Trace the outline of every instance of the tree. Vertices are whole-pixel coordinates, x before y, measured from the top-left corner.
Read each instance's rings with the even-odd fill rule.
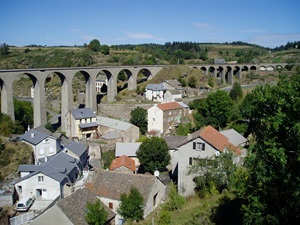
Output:
[[[140,146],[137,152],[136,153],[137,157],[139,160],[143,169],[147,172],[151,172],[152,173],[156,170],[163,171],[170,162],[171,158],[168,148],[167,144],[164,139],[157,137],[150,137],[152,138],[147,138]]]
[[[143,198],[141,194],[136,187],[132,187],[129,194],[128,195],[125,193],[121,194],[120,200],[121,202],[118,209],[118,213],[126,220],[134,220],[138,221],[143,219],[144,209],[144,203]]]
[[[101,50],[101,46],[99,41],[100,40],[94,39],[91,41],[90,42],[88,46],[89,49],[95,52],[97,52]]]
[[[31,102],[23,101],[14,98],[14,104],[15,118],[17,122],[18,120],[21,126],[22,126],[24,130],[23,131],[27,129],[28,125],[32,127],[33,123],[33,108]]]
[[[243,95],[243,91],[241,87],[240,83],[235,82],[233,85],[233,86],[229,94],[229,95],[233,101],[238,101],[242,99]]]
[[[101,48],[101,53],[105,55],[109,55],[110,53],[110,47],[107,45],[102,45]]]
[[[197,84],[197,81],[195,77],[193,76],[189,78],[188,82],[188,86],[192,88],[196,88]]]
[[[4,43],[0,45],[0,55],[7,55],[9,52],[9,46],[5,43]]]
[[[194,113],[194,117],[197,123],[197,128],[201,127],[205,125],[210,125],[217,128],[218,129],[221,127],[225,127],[230,120],[233,114],[233,103],[231,99],[228,94],[224,91],[220,90],[217,91],[208,95],[207,99],[201,100],[196,106],[197,110],[195,114]]]
[[[141,135],[146,133],[148,124],[147,119],[147,110],[138,106],[138,107],[132,110],[130,114],[131,115],[130,122],[131,123],[135,125],[140,128]]]
[[[98,200],[94,203],[87,202],[87,211],[85,215],[85,218],[88,224],[91,225],[105,225],[108,217],[108,211],[107,213],[101,204],[100,200]]]
[[[249,224],[299,224],[300,220],[299,216],[300,206],[300,160],[300,125],[299,118],[300,94],[299,90],[300,84],[300,72],[290,77],[281,77],[277,85],[273,86],[266,85],[257,87],[247,100],[247,110],[243,113],[250,121],[253,127],[252,131],[256,139],[256,144],[253,149],[249,152],[245,162],[246,173],[237,180],[239,187],[235,193],[243,202],[242,208],[244,223]],[[248,106],[251,102],[251,107]]]
[[[185,198],[179,194],[178,195],[177,189],[174,183],[171,183],[169,186],[169,191],[167,201],[163,208],[169,211],[173,211],[178,210],[182,208],[185,202]]]

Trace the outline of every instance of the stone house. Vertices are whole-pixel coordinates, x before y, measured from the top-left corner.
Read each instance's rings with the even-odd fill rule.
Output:
[[[165,195],[166,186],[154,175],[130,174],[122,173],[111,171],[96,170],[92,177],[90,181],[87,181],[86,186],[91,192],[97,195],[104,204],[117,214],[115,220],[117,225],[123,219],[117,212],[120,202],[120,196],[124,193],[129,194],[131,188],[136,187],[143,197],[144,201],[144,218],[146,218],[161,202]]]
[[[68,111],[66,115],[67,125],[66,135],[70,138],[78,138],[79,140],[84,139],[97,138],[98,136],[98,129],[97,131],[98,126],[96,122],[96,113],[91,110],[93,109],[89,108],[80,108],[76,109],[73,109]]]
[[[111,171],[115,171],[123,173],[136,173],[136,169],[135,162],[134,160],[125,155],[123,155],[119,157],[114,159],[111,163],[110,169]]]
[[[171,90],[167,90],[164,95],[164,101],[165,103],[172,102],[177,102],[182,101],[182,92],[178,90],[174,89],[169,89]]]
[[[179,125],[183,114],[183,109],[179,103],[175,102],[171,102],[169,103],[155,104],[155,105],[148,109],[148,133],[152,131],[159,131],[160,134],[167,133],[174,128]]]
[[[92,193],[86,188],[82,188],[77,190],[69,196],[56,202],[56,203],[44,212],[27,223],[31,225],[48,225],[51,220],[51,224],[68,225],[88,225],[85,218],[85,214],[87,210],[87,203],[94,203],[99,199],[96,195]],[[108,214],[108,218],[107,219],[106,224],[115,224],[114,217],[115,219],[115,213],[113,212],[106,206],[101,202],[102,206]]]
[[[136,168],[137,167],[139,167],[140,163],[137,157],[136,153],[138,150],[142,142],[137,142],[119,143],[120,142],[116,143],[115,157],[119,157],[123,155],[125,155],[129,157],[134,160]]]
[[[119,137],[113,138],[116,139],[120,140],[123,142],[135,142],[139,137],[139,128],[136,126],[130,123],[106,117],[98,116],[96,122],[98,126],[99,134],[100,137],[108,133],[115,132],[113,133],[117,133],[121,136]]]

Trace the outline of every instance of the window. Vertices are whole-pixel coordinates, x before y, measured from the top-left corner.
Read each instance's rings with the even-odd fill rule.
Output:
[[[42,176],[38,176],[38,182],[40,183],[44,183],[44,177]]]
[[[109,209],[113,209],[113,203],[111,202],[109,202]]]
[[[22,192],[22,186],[17,186],[18,193],[21,194]]]
[[[39,151],[40,156],[41,155],[44,155],[45,153],[44,147],[43,149],[42,147]]]
[[[193,158],[191,157],[189,157],[189,165],[193,165]]]
[[[155,207],[157,202],[157,197],[158,193],[156,193],[153,197],[153,207]]]
[[[198,150],[203,150],[204,152],[205,148],[205,143],[197,142],[193,142],[193,149]]]

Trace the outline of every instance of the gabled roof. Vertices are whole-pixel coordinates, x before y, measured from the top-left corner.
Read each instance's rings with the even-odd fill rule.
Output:
[[[110,169],[110,170],[114,170],[123,166],[133,171],[134,173],[136,170],[135,161],[127,156],[125,155],[123,155],[119,157],[114,159],[111,164]]]
[[[67,197],[60,200],[56,204],[72,223],[78,225],[88,225],[85,218],[85,214],[87,209],[87,203],[94,203],[98,200],[99,200],[95,194],[91,193],[88,189],[84,187],[84,188],[77,190]],[[108,221],[115,217],[115,213],[106,206],[101,202],[102,207],[104,208],[107,213],[108,211]]]
[[[169,91],[171,95],[178,95],[182,94],[182,92],[176,89],[169,89],[171,90],[167,90],[168,93]]]
[[[148,84],[145,88],[145,90],[154,90],[158,91],[162,90],[162,91],[166,90],[166,89],[162,83],[158,84]]]
[[[166,103],[158,104],[157,107],[163,111],[165,111],[175,109],[179,109],[182,107],[176,102],[168,102],[170,103]]]
[[[34,145],[36,145],[45,139],[48,138],[56,139],[55,137],[51,136],[52,133],[46,129],[43,130],[46,132],[47,133],[42,132],[41,133],[42,129],[38,128],[35,128],[31,129],[21,136],[22,140],[23,140]]]
[[[115,156],[118,157],[123,155],[130,156],[136,156],[136,152],[139,148],[141,144],[141,142],[131,142],[127,143],[116,143],[116,149]]]
[[[84,153],[87,149],[87,147],[81,143],[78,142],[73,140],[66,148],[73,152],[75,154],[80,157],[80,156],[84,154]]]
[[[187,136],[165,136],[164,139],[165,140],[167,144],[169,149],[171,150],[175,150],[181,143],[187,140]]]
[[[176,89],[182,89],[181,84],[180,82],[175,79],[173,80],[164,80],[164,82],[165,82]]]
[[[13,183],[17,183],[39,173],[43,174],[59,182],[63,185],[68,182],[69,182],[69,176],[70,174],[73,170],[78,168],[77,164],[80,162],[73,157],[63,152],[60,152],[50,158],[50,160],[41,165],[32,165],[32,167],[30,167],[31,173],[19,179],[15,182]],[[20,165],[19,168],[19,172],[23,172],[22,170],[20,169],[24,169],[27,171],[23,171],[28,173],[28,169],[24,165]],[[35,168],[35,171],[31,171]]]
[[[205,141],[216,148],[217,149],[221,152],[225,149],[231,150],[237,154],[240,155],[241,153],[241,149],[240,149],[229,142],[228,138],[226,137],[214,128],[212,126],[208,126],[199,132],[199,136]]]
[[[88,118],[94,118],[96,117],[96,113],[91,110],[93,109],[89,108],[79,108],[75,109],[72,109],[71,112],[75,120],[83,119]]]
[[[148,199],[150,195],[152,189],[157,179],[154,175],[132,174],[123,173],[119,173],[115,171],[111,171],[95,170],[93,178],[92,176],[91,182],[86,182],[86,187],[92,192],[101,197],[116,200],[120,200],[120,196],[124,193],[129,194],[132,187],[136,187],[139,191],[143,197],[145,203]]]
[[[101,126],[104,126],[118,130],[125,131],[132,126],[134,126],[133,124],[126,122],[110,118],[107,117],[97,116],[97,124]]]
[[[248,140],[243,136],[236,131],[237,130],[231,129],[226,130],[220,131],[220,133],[227,137],[231,143],[235,145],[236,146],[242,145],[246,143]]]

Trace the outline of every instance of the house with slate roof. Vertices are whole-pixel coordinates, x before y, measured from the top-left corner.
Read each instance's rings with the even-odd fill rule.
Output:
[[[126,142],[135,142],[139,137],[139,127],[127,122],[111,118],[101,116],[97,116],[97,120],[96,123],[98,124],[99,128],[99,133],[100,137],[104,136],[107,139],[113,139],[117,141]],[[110,134],[108,135],[105,134]]]
[[[59,137],[55,137],[50,131],[45,128],[38,127],[36,128],[31,129],[21,136],[22,141],[26,143],[32,147],[33,151],[35,164],[38,165],[48,161],[51,157],[60,151],[61,151],[61,140]]]
[[[179,103],[175,102],[171,102],[169,103],[156,104],[149,108],[148,111],[148,117],[147,115],[148,123],[148,133],[150,133],[154,131],[158,131],[159,135],[164,133],[168,133],[169,132],[177,126],[178,126],[183,116],[183,109]]]
[[[20,178],[13,182],[17,194],[19,198],[26,197],[33,197],[36,199],[35,204],[39,201],[53,201],[59,198],[63,198],[66,190],[75,183],[78,177],[82,174],[81,165],[82,163],[77,159],[66,153],[62,151],[51,157],[47,162],[46,162],[41,165],[20,165],[18,170]]]
[[[117,214],[117,210],[119,206],[120,202],[120,196],[124,193],[129,194],[131,188],[136,187],[143,197],[144,201],[144,218],[146,218],[161,202],[165,195],[166,186],[154,175],[130,174],[122,173],[111,171],[96,170],[91,180],[86,182],[86,186],[90,191],[98,196],[103,203],[116,213],[116,225],[121,220],[122,220],[121,216]]]
[[[76,141],[72,141],[71,143],[67,145],[64,149],[64,153],[65,152],[78,160],[79,160],[80,164],[79,165],[81,170],[88,169],[89,164],[88,161],[89,157],[88,146],[84,145],[81,143]]]
[[[89,108],[79,108],[77,109],[73,109],[68,111],[66,115],[67,125],[66,133],[67,137],[72,138],[78,138],[79,140],[86,139],[94,138],[98,138],[98,125],[96,122],[96,113],[91,110],[93,109]]]
[[[159,102],[163,102],[164,100],[164,95],[167,89],[165,87],[162,83],[158,84],[148,84],[145,88],[145,96],[147,100]]]
[[[94,203],[99,199],[96,195],[92,193],[86,188],[81,189],[77,190],[69,196],[56,202],[56,203],[44,212],[30,221],[29,220],[28,224],[33,225],[47,225],[51,224],[68,225],[88,225],[85,218],[85,214],[87,209],[87,203]],[[106,224],[115,224],[115,213],[106,206],[100,201],[102,206],[108,214],[108,218],[107,219]]]
[[[171,80],[164,80],[163,83],[162,83],[167,90],[177,90],[181,92],[182,94],[182,88],[183,90],[181,83],[175,79]]]
[[[208,158],[212,158],[229,151],[233,152],[235,155],[235,163],[238,164],[242,159],[242,149],[235,145],[230,142],[228,137],[225,136],[211,126],[207,126],[185,137],[181,137],[177,139],[174,137],[164,137],[170,149],[174,150],[172,160],[173,166],[172,171],[174,172],[173,176],[177,177],[178,192],[182,195],[187,197],[194,194],[195,185],[192,179],[197,175],[189,173],[191,167],[200,159]],[[176,165],[176,161],[178,162]]]

